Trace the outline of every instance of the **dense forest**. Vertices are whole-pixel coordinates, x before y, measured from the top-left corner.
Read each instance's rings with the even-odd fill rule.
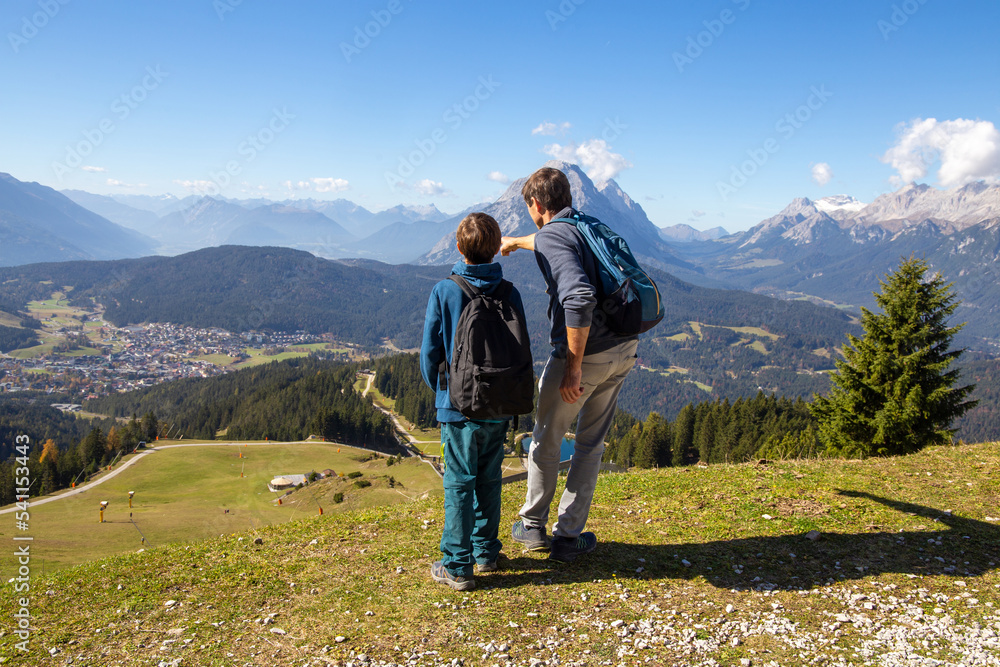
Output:
[[[353,390],[359,365],[308,358],[299,358],[249,368],[213,378],[182,379],[143,390],[93,399],[85,403],[86,410],[118,416],[153,412],[166,426],[165,434],[205,439],[223,438],[227,440],[253,439],[300,440],[312,435],[372,448],[392,448],[396,445],[391,422],[366,399]]]
[[[973,400],[978,400],[978,404],[957,421],[954,425],[960,429],[956,436],[966,442],[972,443],[994,441],[1000,441],[1000,359],[991,359],[980,356],[968,359],[963,358],[959,363],[962,384],[975,384],[976,388],[969,397]]]
[[[16,395],[0,394],[0,461],[6,461],[13,453],[12,447],[16,437],[20,435],[27,435],[32,443],[39,443],[49,439],[53,440],[62,448],[66,448],[82,439],[94,426],[106,429],[115,422],[109,419],[99,419],[91,420],[79,418],[75,415],[62,412],[50,406],[51,403],[69,400],[64,396],[49,394],[35,395],[24,392]]]
[[[39,344],[39,340],[35,332],[31,330],[22,328],[17,328],[0,325],[0,352],[6,353],[16,349],[35,346]]]
[[[121,455],[134,450],[140,441],[154,439],[158,428],[155,416],[149,415],[141,421],[134,418],[126,425],[116,424],[114,420],[103,419],[84,420],[47,406],[38,405],[20,396],[18,399],[0,398],[0,505],[13,503],[15,492],[13,469],[17,466],[15,444],[26,444],[30,446],[28,461],[31,496],[44,495],[83,481],[91,474]],[[46,401],[52,400],[52,396],[45,396]]]
[[[423,381],[420,371],[418,353],[383,357],[372,361],[369,367],[376,373],[374,387],[383,395],[395,401],[395,412],[419,427],[430,427],[436,424],[435,394]]]
[[[806,402],[801,399],[780,398],[760,392],[754,397],[745,401],[742,397],[731,404],[728,399],[686,405],[672,422],[654,411],[642,422],[636,422],[626,434],[615,442],[609,442],[604,456],[605,460],[627,467],[635,466],[645,468],[689,465],[696,462],[709,463],[736,463],[758,458],[783,458],[814,457],[820,454],[816,437],[816,426]]]

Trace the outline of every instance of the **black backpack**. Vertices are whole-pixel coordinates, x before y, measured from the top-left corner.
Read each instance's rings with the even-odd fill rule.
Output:
[[[453,407],[469,419],[480,420],[503,419],[533,412],[534,379],[529,337],[523,317],[512,304],[510,297],[513,285],[504,279],[489,296],[468,283],[463,277],[452,274],[449,278],[459,285],[469,300],[463,308],[455,331],[451,365],[444,361],[438,375],[442,381],[445,376],[442,371],[447,370],[447,386]]]

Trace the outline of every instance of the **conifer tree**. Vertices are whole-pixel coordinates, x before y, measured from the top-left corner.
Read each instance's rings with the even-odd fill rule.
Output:
[[[848,335],[850,345],[844,348],[845,360],[836,362],[838,371],[832,377],[834,385],[828,397],[816,396],[811,408],[819,423],[819,436],[829,454],[857,457],[907,454],[929,445],[947,443],[956,429],[950,428],[952,421],[974,406],[976,401],[966,401],[974,386],[956,387],[960,370],[951,367],[964,350],[949,350],[952,338],[965,325],[949,326],[947,320],[959,305],[951,285],[938,276],[924,279],[929,266],[922,260],[911,257],[881,281],[881,291],[874,296],[881,313],[862,308],[863,338]]]
[[[693,457],[694,445],[695,410],[688,403],[680,412],[675,422],[673,431],[674,439],[672,450],[672,458],[671,465],[676,466],[682,466],[688,464]]]

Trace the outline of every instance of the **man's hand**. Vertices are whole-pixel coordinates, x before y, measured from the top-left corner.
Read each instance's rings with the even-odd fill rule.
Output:
[[[582,328],[567,327],[567,354],[563,377],[560,386],[560,394],[564,402],[573,404],[585,393],[582,384],[582,364],[587,340],[589,336],[590,327]]]
[[[519,249],[525,249],[534,251],[534,233],[526,236],[518,237],[503,236],[501,240],[500,255],[507,256],[512,252]]]
[[[572,368],[568,365],[565,369],[562,381],[559,390],[563,401],[570,404],[574,403],[584,394],[584,389],[581,384],[582,378],[582,371],[580,367]]]

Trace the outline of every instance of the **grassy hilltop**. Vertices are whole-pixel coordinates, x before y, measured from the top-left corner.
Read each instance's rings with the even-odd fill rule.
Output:
[[[33,633],[27,662],[14,649],[16,635],[0,635],[0,655],[20,664],[280,665],[459,664],[471,665],[600,664],[713,665],[884,664],[893,656],[910,664],[1000,664],[1000,446],[991,444],[930,449],[908,457],[859,461],[792,461],[610,474],[601,476],[589,525],[601,539],[597,552],[575,564],[553,566],[540,554],[526,554],[508,539],[500,571],[479,577],[476,591],[458,594],[428,579],[428,566],[436,558],[443,514],[440,498],[319,516],[185,545],[161,547],[100,560],[32,580]],[[504,487],[505,531],[524,497],[523,482]],[[10,620],[15,603],[9,585],[0,596],[0,613]]]

